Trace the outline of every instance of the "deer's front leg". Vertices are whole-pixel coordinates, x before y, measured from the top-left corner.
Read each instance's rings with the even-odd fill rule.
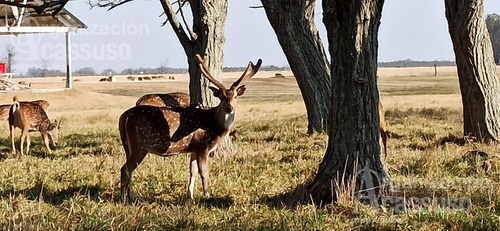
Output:
[[[209,178],[208,159],[208,151],[201,155],[198,155],[197,158],[198,167],[202,182],[204,194],[205,197],[209,197],[210,195],[208,190],[209,186],[209,181],[208,183]]]
[[[15,143],[14,136],[15,138],[15,127],[12,125],[10,125],[10,130],[11,146],[11,154],[14,155],[16,154]]]
[[[196,155],[197,154],[193,153],[191,154],[190,165],[190,177],[188,186],[187,197],[190,199],[194,199],[193,194],[194,189],[194,185],[198,171],[198,167]]]
[[[41,133],[43,141],[49,154],[51,154],[51,150],[49,144],[49,139],[47,133]]]

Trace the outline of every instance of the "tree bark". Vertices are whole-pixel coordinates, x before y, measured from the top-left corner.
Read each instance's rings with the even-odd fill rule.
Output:
[[[346,189],[352,185],[357,193],[353,195],[358,199],[368,200],[372,203],[379,202],[381,189],[388,177],[380,160],[378,103],[377,74],[378,32],[384,0],[323,0],[323,20],[327,30],[332,64],[331,70],[332,82],[332,94],[328,133],[329,137],[328,147],[323,160],[320,165],[316,176],[312,182],[306,186],[306,198],[312,198],[315,203],[328,203],[336,200],[337,193],[341,193],[342,188]],[[333,182],[337,182],[339,188],[332,188]]]
[[[193,48],[186,54],[188,58],[190,77],[189,89],[190,89],[191,104],[200,104],[204,106],[217,106],[219,101],[208,87],[211,83],[206,78],[202,77],[195,55],[199,54],[203,57],[208,57],[208,61],[207,65],[213,77],[222,82],[221,77],[223,61],[223,50],[225,42],[225,23],[227,15],[227,0],[189,0],[193,17],[193,31],[197,36],[194,41]]]
[[[308,132],[309,134],[326,130],[328,117],[331,93],[331,85],[329,65],[327,61],[324,49],[314,22],[314,16],[315,0],[309,1],[277,0],[261,0],[267,15],[268,19],[276,34],[280,44],[297,81],[300,90],[306,107],[308,118]]]
[[[445,0],[446,16],[448,21],[449,31],[453,45],[456,60],[463,105],[464,135],[474,137],[481,141],[498,141],[500,136],[500,81],[496,73],[496,68],[493,56],[491,41],[488,34],[484,17],[483,0]]]
[[[491,39],[493,50],[495,62],[497,65],[500,64],[500,15],[494,13],[492,14],[488,14],[486,18],[486,23],[489,34]]]

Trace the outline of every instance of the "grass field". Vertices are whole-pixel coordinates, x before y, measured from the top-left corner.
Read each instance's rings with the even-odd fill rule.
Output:
[[[387,207],[373,208],[352,200],[342,200],[337,204],[319,208],[309,205],[290,207],[280,205],[280,197],[313,177],[324,154],[327,142],[326,134],[305,135],[307,128],[305,110],[299,91],[293,78],[278,79],[269,77],[275,74],[263,72],[246,83],[247,91],[240,101],[235,125],[240,134],[233,141],[238,153],[233,157],[212,159],[210,169],[211,198],[203,198],[199,177],[196,186],[194,203],[185,199],[188,176],[188,156],[184,154],[166,158],[149,155],[134,173],[132,184],[138,200],[136,204],[125,206],[119,203],[120,168],[125,159],[118,133],[118,117],[143,94],[187,90],[187,76],[177,76],[176,81],[98,83],[98,77],[78,77],[73,90],[53,92],[47,89],[65,86],[61,78],[28,79],[39,92],[0,93],[0,103],[10,103],[15,94],[22,100],[45,99],[50,102],[49,118],[64,119],[59,145],[53,154],[45,153],[39,134],[32,134],[32,153],[16,158],[6,158],[10,145],[7,122],[0,122],[0,227],[4,230],[208,230],[340,230],[344,229],[427,230],[500,230],[500,147],[496,144],[476,144],[461,141],[461,102],[456,74],[452,68],[440,70],[440,75],[434,76],[431,68],[396,69],[379,70],[379,86],[385,109],[390,137],[386,166],[392,178],[392,191],[385,196]],[[230,82],[239,75],[230,73],[224,76],[224,81]]]

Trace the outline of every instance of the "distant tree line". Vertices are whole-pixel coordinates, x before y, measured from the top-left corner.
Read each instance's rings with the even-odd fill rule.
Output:
[[[433,65],[440,66],[456,66],[456,63],[453,61],[415,61],[410,59],[406,59],[406,60],[393,61],[389,62],[379,62],[378,65],[380,67],[420,67],[435,66]]]
[[[73,76],[85,76],[108,75],[119,75],[117,74],[126,75],[151,74],[180,74],[189,72],[186,68],[172,68],[168,67],[150,68],[138,67],[140,68],[126,68],[121,71],[117,71],[113,69],[109,68],[105,69],[100,73],[96,72],[93,67],[84,67],[72,72]],[[33,67],[28,69],[27,73],[22,77],[35,77],[58,76],[65,76],[66,72],[56,69],[50,69],[38,67]],[[285,71],[291,69],[288,67],[280,67],[271,65],[259,68],[263,71]],[[247,67],[224,67],[223,70],[225,72],[240,72],[244,71]]]
[[[176,68],[166,67],[150,68],[141,67],[137,68],[127,68],[121,71],[120,74],[128,75],[133,74],[164,74],[166,73],[171,74],[175,74],[186,73],[188,69],[184,68]]]
[[[490,35],[491,42],[493,47],[494,57],[496,64],[500,64],[500,15],[494,13],[492,14],[487,15],[486,19],[486,23],[488,31]]]
[[[85,76],[108,75],[119,75],[117,74],[126,75],[151,74],[180,74],[189,72],[186,68],[169,68],[171,67],[147,68],[142,67],[136,68],[128,68],[118,71],[108,68],[99,73],[92,67],[84,67],[73,72],[73,76]],[[395,61],[387,62],[379,62],[378,67],[424,67],[437,65],[438,66],[456,66],[455,61],[447,61],[443,60],[439,61],[416,61],[410,59]],[[66,72],[55,69],[47,69],[36,67],[28,68],[28,71],[24,77],[34,77],[57,76],[65,76]],[[280,67],[273,65],[264,66],[259,69],[262,71],[289,71],[291,67],[285,66]],[[223,67],[223,72],[243,72],[247,67]]]
[[[283,67],[279,67],[274,65],[270,65],[268,66],[263,66],[259,69],[262,71],[286,71],[290,70],[290,67],[287,66]],[[247,68],[245,67],[223,67],[223,72],[241,72],[245,70]]]
[[[127,68],[119,72],[113,69],[108,68],[99,73],[95,71],[94,67],[84,67],[72,72],[73,76],[85,76],[108,75],[114,75],[121,74],[125,75],[142,74],[171,74],[186,73],[188,69],[184,68],[171,68],[167,67],[159,68],[146,68],[142,67],[138,68]],[[59,76],[65,76],[67,72],[56,69],[52,69],[37,67],[32,67],[28,69],[26,74],[21,77],[36,77]]]
[[[36,77],[55,76],[65,76],[66,74],[66,73],[60,70],[54,69],[48,69],[37,67],[32,67],[28,69],[26,75],[22,76],[25,77]]]

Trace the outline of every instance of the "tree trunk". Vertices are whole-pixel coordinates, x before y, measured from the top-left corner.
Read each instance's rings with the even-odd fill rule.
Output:
[[[191,104],[200,104],[204,106],[217,106],[219,102],[217,98],[213,96],[213,92],[207,87],[211,84],[206,78],[202,77],[195,55],[199,54],[203,57],[208,57],[207,67],[214,78],[222,82],[221,78],[223,59],[223,50],[225,42],[225,23],[227,15],[227,0],[189,0],[193,17],[193,31],[197,36],[193,43],[194,48],[187,53],[189,66],[190,78],[189,88],[190,90]]]
[[[483,0],[445,0],[446,16],[448,22],[450,35],[453,43],[463,104],[464,136],[472,136],[476,138],[480,141],[498,141],[500,136],[500,81],[496,73],[496,68],[493,56],[491,41],[488,34],[484,17],[483,4]]]
[[[496,65],[500,64],[500,15],[494,13],[492,14],[488,14],[486,18],[486,23],[487,29],[489,33],[493,49],[494,57]]]
[[[332,78],[332,101],[328,130],[329,138],[328,147],[323,160],[313,181],[306,188],[307,196],[313,199],[315,203],[328,203],[336,200],[337,193],[341,193],[341,189],[347,189],[352,185],[357,193],[355,198],[366,200],[376,204],[379,200],[382,187],[387,180],[387,175],[380,159],[378,102],[377,75],[378,31],[384,0],[323,0],[323,19],[328,33],[329,47],[332,60],[331,74]],[[333,182],[338,183],[338,188],[332,188]]]
[[[285,54],[296,79],[305,104],[308,116],[308,134],[326,130],[328,117],[331,93],[331,85],[329,65],[327,61],[323,46],[314,22],[314,16],[315,0],[309,1],[275,0],[261,0],[266,12],[268,19],[276,34],[279,42]]]

